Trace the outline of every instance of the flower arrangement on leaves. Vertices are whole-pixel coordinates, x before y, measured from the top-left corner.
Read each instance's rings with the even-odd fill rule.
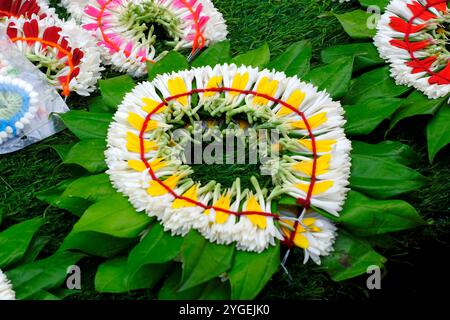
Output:
[[[87,171],[81,175],[75,171],[72,178],[38,194],[38,198],[80,217],[60,248],[61,252],[76,250],[105,259],[95,275],[96,291],[115,293],[147,288],[155,289],[159,299],[254,299],[281,266],[289,269],[289,261],[281,258],[293,249],[291,241],[286,248],[279,245],[291,234],[294,244],[304,249],[304,258],[320,259],[324,270],[336,281],[342,281],[366,273],[368,266],[375,265],[382,267],[387,259],[374,250],[372,238],[383,238],[386,234],[415,227],[424,223],[412,205],[394,198],[425,185],[425,178],[409,167],[417,157],[410,148],[400,143],[387,141],[375,145],[352,140],[350,185],[346,186],[349,165],[348,142],[340,128],[344,125],[341,106],[336,101],[348,95],[353,71],[361,67],[361,61],[349,57],[338,59],[310,70],[311,46],[308,41],[301,41],[286,49],[282,55],[271,59],[267,45],[232,59],[228,42],[218,43],[194,59],[190,71],[188,61],[179,53],[171,52],[155,64],[149,65],[149,81],[136,85],[128,75],[100,81],[101,98],[90,99],[89,111],[74,111],[61,115],[63,122],[80,139],[69,148],[54,145],[64,164],[83,167]],[[225,189],[215,175],[209,179],[218,181],[199,185],[190,175],[190,169],[177,158],[167,156],[175,150],[173,140],[169,143],[171,127],[199,114],[206,116],[213,110],[221,111],[221,127],[238,131],[248,125],[257,126],[261,117],[270,125],[288,133],[282,151],[291,148],[302,156],[283,153],[280,180],[270,189],[257,178],[245,188],[240,188],[238,180]],[[296,200],[305,196],[302,190],[305,183],[311,185],[311,159],[315,158],[307,141],[312,136],[304,132],[306,123],[312,124],[322,150],[317,157],[318,182],[332,180],[338,184],[320,186],[323,193],[313,194],[309,202]],[[217,120],[204,119],[204,135],[214,135],[212,127],[219,125]],[[266,212],[272,215],[241,216],[230,214],[244,210]],[[239,120],[239,113],[250,115],[244,126]],[[378,121],[365,119],[366,128],[377,126]],[[187,137],[193,135],[189,124],[185,129]],[[235,95],[223,88],[242,90]],[[339,141],[345,142],[346,148],[336,148]],[[306,122],[295,110],[305,112]],[[280,194],[269,197],[277,186]],[[248,91],[266,92],[261,96]],[[292,110],[281,101],[294,105]],[[348,120],[354,125],[356,120],[350,116]],[[301,136],[289,136],[294,130]],[[169,188],[165,188],[157,179],[161,179]],[[341,209],[338,216],[331,214]],[[255,243],[255,234],[261,236]],[[199,202],[208,207],[197,206]],[[297,232],[293,233],[297,221]]]
[[[360,74],[343,100],[344,105],[355,105],[351,113],[357,113],[357,107],[362,107],[366,114],[377,111],[378,124],[386,120],[390,120],[388,132],[405,119],[421,115],[435,115],[425,127],[428,144],[428,152],[431,163],[434,159],[437,153],[450,143],[450,109],[447,102],[449,94],[448,75],[447,29],[448,9],[446,0],[416,0],[412,1],[396,0],[389,1],[359,0],[364,10],[358,9],[353,11],[335,15],[345,30],[357,43],[332,47],[324,50],[321,57],[324,62],[330,62],[339,55],[346,55],[354,58],[356,67]],[[357,133],[369,134],[374,128],[366,128],[361,119],[359,124],[350,128]],[[384,66],[385,59],[390,66]],[[407,96],[402,101],[398,98]],[[418,89],[412,91],[410,87]],[[366,40],[371,42],[360,42]]]
[[[428,97],[433,99],[446,96],[450,91],[450,54],[447,49],[449,32],[448,27],[449,20],[448,1],[444,0],[413,1],[395,0],[388,5],[378,25],[378,31],[374,41],[382,57],[390,63],[392,76],[396,79],[397,83],[412,86],[425,93]]]
[[[100,0],[90,3],[83,1],[71,1],[67,8],[77,17],[82,17],[82,27],[93,35],[97,40],[99,45],[104,48],[105,63],[112,64],[114,69],[139,77],[146,74],[146,62],[153,62],[161,58],[166,52],[157,52],[156,46],[163,42],[167,45],[176,50],[191,48],[191,56],[194,56],[207,45],[226,39],[227,33],[227,28],[223,17],[215,8],[211,0],[147,0],[143,1],[129,0]],[[162,28],[170,40],[160,39],[158,28]]]
[[[108,148],[106,152],[107,171],[115,187],[127,196],[138,211],[145,210],[149,216],[156,216],[172,234],[185,236],[191,229],[196,229],[207,239],[220,244],[230,244],[235,241],[239,250],[260,252],[275,244],[275,239],[282,240],[290,246],[295,244],[305,250],[305,261],[310,256],[320,265],[319,256],[329,254],[335,235],[335,228],[324,217],[320,218],[313,208],[318,208],[337,216],[345,200],[350,170],[349,154],[351,146],[341,127],[345,122],[340,104],[331,100],[329,95],[295,77],[286,77],[285,73],[250,67],[225,64],[191,69],[157,76],[153,81],[140,84],[125,97],[116,114],[108,134]],[[281,142],[286,152],[280,155],[280,163],[273,176],[275,183],[273,190],[262,189],[256,179],[252,179],[253,189],[242,189],[238,178],[229,189],[214,180],[204,186],[191,178],[192,168],[176,160],[176,152],[182,147],[173,141],[171,120],[187,117],[200,119],[198,114],[203,111],[212,116],[223,116],[230,123],[233,116],[241,114],[248,119],[263,119],[264,123],[284,133]],[[305,206],[303,210],[295,214],[283,215],[272,210],[270,202],[284,194],[294,197]]]
[[[83,255],[79,253],[72,253],[68,252],[58,253],[44,259],[37,259],[41,252],[45,247],[49,240],[45,237],[36,235],[39,230],[42,226],[44,221],[39,218],[35,218],[11,226],[1,231],[0,232],[0,241],[2,245],[2,250],[0,256],[0,301],[21,299],[30,300],[51,300],[60,299],[75,292],[67,290],[61,290],[60,286],[63,284],[67,274],[67,269],[76,263]]]
[[[8,139],[15,136],[21,132],[24,128],[32,120],[39,109],[39,96],[37,92],[33,90],[33,87],[25,81],[18,78],[14,78],[10,76],[4,76],[0,75],[0,145]]]
[[[72,21],[65,22],[53,17],[41,18],[34,16],[29,19],[22,17],[17,18],[11,17],[3,21],[6,26],[3,30],[15,46],[46,75],[51,84],[55,86],[66,98],[72,92],[86,96],[96,89],[96,84],[101,76],[100,72],[104,69],[100,65],[100,52],[95,43],[88,34],[80,28]]]

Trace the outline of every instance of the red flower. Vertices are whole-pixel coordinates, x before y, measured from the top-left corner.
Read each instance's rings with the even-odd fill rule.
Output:
[[[406,21],[398,17],[392,16],[390,19],[390,27],[397,31],[407,34],[415,33],[425,28],[427,24],[423,24],[415,25],[412,23]]]
[[[396,47],[406,50],[410,52],[414,52],[425,48],[432,44],[432,41],[427,39],[428,40],[423,40],[415,42],[407,42],[403,40],[394,39],[390,41],[390,44]]]
[[[35,14],[42,18],[46,17],[46,13],[41,13],[41,8],[37,1],[38,0],[0,0],[0,18],[5,17],[18,17],[23,16],[30,19],[32,15]]]
[[[450,63],[447,63],[446,67],[437,73],[436,73],[429,78],[429,83],[432,84],[445,85],[450,84]]]
[[[422,59],[424,60],[415,59],[406,63],[406,65],[412,68],[412,74],[423,72],[427,72],[430,70],[431,66],[437,59],[437,57],[433,56]]]
[[[429,21],[428,20],[437,18],[437,16],[428,10],[428,9],[418,2],[414,2],[413,4],[409,4],[407,5],[413,14],[415,18],[419,18],[425,21]]]

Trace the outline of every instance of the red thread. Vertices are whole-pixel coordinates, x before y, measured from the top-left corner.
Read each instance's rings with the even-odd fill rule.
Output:
[[[404,40],[406,44],[408,53],[409,53],[411,59],[415,62],[426,72],[431,76],[434,76],[443,79],[445,82],[450,83],[450,79],[447,78],[439,74],[432,71],[427,65],[423,64],[421,60],[415,57],[412,43],[408,40],[412,32],[414,20],[422,15],[427,12],[429,8],[433,7],[440,4],[447,3],[447,0],[439,1],[428,3],[423,7],[423,9],[417,12],[413,16],[408,22],[408,26],[405,35]]]
[[[208,206],[189,198],[179,195],[162,181],[157,178],[145,156],[144,139],[144,135],[152,115],[156,113],[162,108],[168,104],[168,102],[180,98],[198,93],[213,92],[221,93],[226,91],[235,92],[246,95],[253,95],[256,97],[261,97],[290,109],[301,117],[305,124],[312,144],[313,160],[311,181],[306,199],[299,198],[297,201],[303,203],[305,208],[309,208],[312,195],[316,181],[317,153],[316,142],[315,137],[312,132],[312,129],[305,115],[294,107],[283,100],[277,99],[268,95],[249,90],[243,90],[231,88],[221,87],[217,88],[195,89],[188,92],[168,97],[149,113],[146,117],[139,135],[140,145],[140,158],[148,169],[152,179],[156,181],[171,194],[177,199],[180,199],[191,203],[206,209],[214,209],[214,210],[238,216],[245,215],[256,215],[272,217],[278,220],[279,216],[276,214],[264,212],[253,212],[251,211],[235,212],[212,206]],[[293,246],[293,241],[299,225],[299,221],[296,219],[294,226],[294,230],[286,241],[289,246]],[[301,215],[299,214],[297,218]]]

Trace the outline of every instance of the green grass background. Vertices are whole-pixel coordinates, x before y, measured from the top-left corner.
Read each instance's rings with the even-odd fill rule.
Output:
[[[428,277],[439,274],[442,264],[435,254],[449,249],[448,233],[450,204],[448,197],[450,174],[448,148],[439,155],[433,165],[428,164],[424,134],[426,116],[404,122],[387,137],[411,145],[420,155],[415,167],[422,173],[430,178],[430,185],[404,198],[416,207],[429,223],[428,227],[396,234],[382,241],[373,239],[381,253],[389,258],[386,273],[382,283],[382,290],[375,292],[367,291],[364,277],[336,284],[318,267],[311,263],[303,265],[303,254],[298,250],[291,254],[287,267],[291,277],[280,270],[261,294],[259,299],[349,299],[403,297],[413,296],[436,279],[421,277],[422,272],[428,272]],[[267,40],[273,55],[279,54],[292,43],[304,39],[310,39],[314,47],[313,64],[319,64],[320,50],[338,43],[351,42],[330,12],[346,12],[358,4],[341,4],[330,0],[214,0],[215,4],[224,15],[228,23],[233,53],[240,53],[257,47]],[[42,256],[53,254],[78,218],[66,212],[49,206],[33,197],[35,192],[51,187],[70,176],[74,168],[62,167],[57,155],[49,146],[53,144],[63,144],[73,141],[72,135],[66,131],[14,154],[0,156],[0,209],[5,218],[4,227],[37,216],[45,216],[46,224],[39,233],[52,238]],[[83,290],[70,299],[149,299],[154,297],[148,290],[138,291],[131,294],[115,295],[96,293],[93,287],[93,278],[100,259],[90,258],[82,262]],[[74,97],[67,102],[72,109],[83,109],[87,107],[84,100]],[[362,140],[376,143],[384,139],[383,131],[380,127],[375,134]],[[56,7],[59,1],[50,1]],[[65,11],[58,9],[62,16]]]

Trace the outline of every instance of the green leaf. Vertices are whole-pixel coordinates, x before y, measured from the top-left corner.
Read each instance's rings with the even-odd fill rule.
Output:
[[[374,197],[384,199],[403,194],[421,188],[426,182],[426,178],[414,170],[394,161],[370,155],[352,154],[352,171],[350,181],[350,185],[353,189]]]
[[[322,66],[312,70],[305,77],[305,81],[311,81],[315,85],[321,90],[326,90],[334,99],[338,99],[342,97],[348,90],[350,83],[352,73],[353,65],[353,57],[343,57],[327,65]]]
[[[136,238],[119,238],[95,232],[74,232],[72,231],[65,239],[59,250],[60,252],[68,250],[78,250],[93,256],[107,258],[111,258],[122,252],[136,243]]]
[[[275,69],[279,71],[285,72],[287,76],[296,76],[301,77],[308,73],[310,69],[310,62],[312,55],[312,46],[310,40],[303,40],[293,44],[289,47],[280,55],[269,63],[268,69]]]
[[[107,133],[108,128],[112,120],[112,114],[104,113],[96,113],[83,111],[73,110],[66,113],[60,115],[64,123],[69,129],[73,133],[80,139],[106,139]]]
[[[160,60],[155,63],[147,63],[148,75],[148,79],[151,81],[157,76],[155,75],[167,73],[188,69],[189,67],[188,63],[185,57],[181,54],[175,51],[170,51],[164,58]]]
[[[326,270],[334,281],[343,281],[366,273],[369,266],[375,266],[382,268],[387,259],[385,258],[372,249],[369,243],[364,240],[355,237],[345,231],[341,230],[334,246],[335,251],[331,255],[324,258],[322,262]]]
[[[400,107],[403,101],[402,99],[392,98],[378,98],[376,99],[370,100],[353,105],[345,106],[345,116],[347,120],[345,127],[346,133],[350,135],[365,135],[369,134],[381,123],[385,120],[390,118],[393,113]]]
[[[131,91],[135,86],[133,79],[129,75],[124,75],[104,80],[100,80],[99,85],[102,97],[105,104],[109,107],[115,110],[121,104],[123,99],[127,93]]]
[[[376,98],[382,98],[397,97],[410,90],[407,86],[397,86],[390,76],[389,67],[382,67],[366,73],[362,75],[354,81],[347,94],[343,99],[343,103],[347,105],[352,105],[364,101],[372,100]]]
[[[52,145],[51,148],[56,151],[56,152],[62,161],[63,161],[66,159],[67,155],[75,144],[76,143],[67,143],[69,144],[56,145]]]
[[[42,219],[36,218],[38,219],[33,219],[14,225],[4,231],[0,232],[0,269],[4,269],[23,258],[27,251],[36,233],[42,225],[43,223]]]
[[[141,232],[147,227],[151,220],[145,213],[137,213],[136,211],[126,198],[118,194],[95,203],[90,207],[86,211],[81,218],[75,225],[73,229],[74,232],[82,232],[89,231],[101,233],[120,238],[133,238],[138,237]]]
[[[401,108],[393,115],[390,127],[390,130],[396,126],[403,119],[419,115],[433,115],[440,108],[447,98],[430,99],[422,93],[417,91],[413,91],[405,100]]]
[[[153,288],[165,273],[170,264],[148,265],[142,268],[136,273],[130,274],[126,257],[120,257],[105,262],[100,265],[95,277],[95,287],[98,292],[107,293],[121,293],[141,289]]]
[[[181,254],[183,265],[182,283],[179,291],[187,290],[214,278],[227,271],[230,269],[234,252],[234,246],[230,245],[220,245],[212,243],[207,240],[196,231],[192,230],[184,239],[181,250]]]
[[[96,97],[92,97],[88,102],[89,108],[89,112],[96,113],[111,113],[115,110],[111,108],[105,103],[105,102],[102,96],[94,96]]]
[[[106,149],[106,141],[102,139],[87,139],[81,141],[74,145],[67,155],[66,159],[64,160],[64,164],[73,164],[78,165],[84,168],[88,171],[92,173],[96,173],[104,171],[107,169],[104,153]]]
[[[49,242],[51,238],[49,237],[35,237],[33,239],[24,255],[18,262],[13,265],[17,266],[22,265],[34,262],[35,260]]]
[[[433,162],[435,155],[443,148],[450,143],[450,108],[448,105],[444,105],[428,125],[427,129],[428,151],[430,162]]]
[[[414,207],[402,200],[377,200],[371,199],[355,191],[350,191],[343,209],[340,213],[339,221],[354,234],[358,236],[369,236],[376,235],[413,228],[425,224],[423,220],[418,214]]]
[[[384,60],[380,57],[378,52],[375,46],[371,43],[354,43],[352,44],[338,45],[324,49],[321,53],[321,58],[324,63],[329,64],[342,57],[355,57],[353,71],[358,71],[375,66],[384,64]]]
[[[272,246],[268,249],[260,253],[237,251],[234,260],[233,266],[228,276],[231,283],[231,298],[238,300],[247,300],[254,299],[265,286],[272,276],[278,269],[280,265],[280,246],[278,242],[276,246]]]
[[[380,8],[381,10],[381,12],[383,12],[385,7],[389,4],[390,0],[359,0],[359,3],[364,7],[376,6]]]
[[[213,67],[218,64],[222,64],[227,62],[231,59],[230,50],[230,41],[226,40],[215,44],[211,46],[201,53],[192,63],[192,67],[212,66]]]
[[[269,63],[270,59],[270,52],[268,44],[264,43],[261,47],[243,54],[237,56],[230,61],[238,66],[238,67],[242,65],[248,66],[259,67],[265,67]]]
[[[379,158],[387,159],[401,164],[408,165],[418,162],[418,155],[412,148],[405,144],[399,142],[393,141],[384,141],[377,144],[371,144],[363,142],[357,141],[352,141],[352,154],[370,155]]]
[[[362,10],[356,10],[347,13],[339,14],[335,14],[345,31],[351,38],[356,39],[369,39],[375,36],[376,32],[376,28],[369,29],[368,25],[368,21],[370,21],[372,14]]]
[[[16,293],[16,298],[20,300],[27,299],[42,290],[49,290],[60,286],[64,281],[67,275],[67,269],[79,261],[84,255],[77,253],[64,252],[50,256],[50,257],[30,264],[24,265],[9,271],[6,274],[8,278],[11,282]]]
[[[62,195],[65,197],[73,197],[82,198],[94,202],[100,201],[104,199],[117,194],[117,192],[114,188],[111,183],[108,175],[104,173],[101,174],[88,176],[79,178],[71,182],[64,191]]]
[[[176,268],[165,282],[158,294],[158,299],[163,300],[230,300],[230,288],[228,282],[223,282],[216,278],[198,286],[179,292],[178,289],[182,274],[181,268]]]
[[[145,237],[129,254],[129,266],[131,271],[139,270],[142,266],[150,264],[158,264],[168,262],[176,258],[180,253],[181,246],[183,242],[183,237],[173,236],[168,232],[165,232],[161,224],[156,223]]]

